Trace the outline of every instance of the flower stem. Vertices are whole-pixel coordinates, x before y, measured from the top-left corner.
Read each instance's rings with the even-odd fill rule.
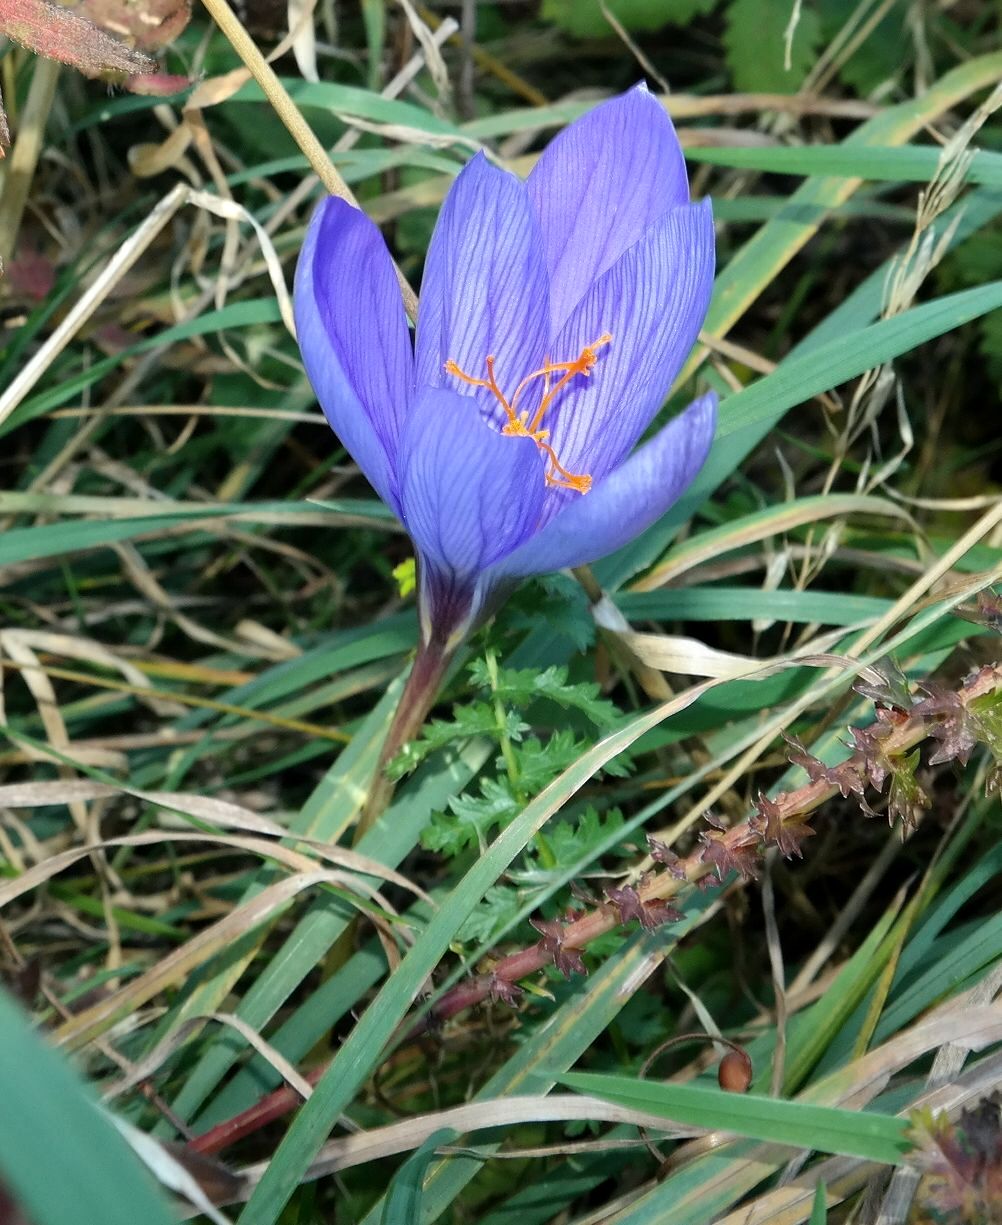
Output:
[[[453,657],[455,648],[450,649],[440,641],[434,639],[429,643],[421,642],[410,674],[380,753],[372,783],[355,832],[354,843],[358,843],[381,815],[393,797],[394,784],[386,775],[385,768],[407,742],[415,738],[436,698],[444,675]]]

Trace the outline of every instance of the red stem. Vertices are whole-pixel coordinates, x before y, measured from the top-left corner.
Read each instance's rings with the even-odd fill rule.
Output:
[[[514,984],[554,962],[553,948],[542,941],[497,961],[490,974],[477,976],[452,988],[409,1033],[413,1037],[488,999],[500,984]],[[303,1099],[293,1090],[285,1086],[269,1094],[247,1110],[219,1124],[190,1142],[190,1147],[202,1153],[216,1153],[296,1108]],[[705,844],[664,870],[657,871],[636,890],[641,904],[672,898],[684,887],[714,873],[714,863],[705,858]],[[792,827],[805,824],[811,813],[839,792],[838,785],[819,779],[788,793],[779,794],[773,801],[779,821]],[[623,922],[620,909],[607,901],[564,927],[560,939],[561,948],[576,951]],[[929,735],[938,719],[915,714],[904,720],[879,742],[887,758],[903,755]],[[983,667],[956,695],[963,705],[1002,688],[1002,665]],[[716,836],[717,845],[737,854],[762,843],[762,833],[747,820]],[[315,1085],[330,1064],[325,1063],[305,1073],[308,1081]],[[862,761],[862,753],[856,752],[846,764]]]
[[[435,701],[444,675],[452,659],[454,651],[436,639],[426,644],[422,638],[416,657],[379,756],[368,796],[355,831],[354,844],[358,843],[388,806],[396,785],[388,779],[385,768],[405,744],[416,737]]]

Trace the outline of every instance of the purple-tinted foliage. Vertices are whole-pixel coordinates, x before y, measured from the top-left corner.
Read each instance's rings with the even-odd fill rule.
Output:
[[[299,262],[295,290],[296,321],[305,367],[328,421],[380,496],[394,509],[413,539],[419,560],[424,641],[454,644],[524,576],[591,562],[621,547],[660,517],[691,483],[707,456],[716,423],[716,396],[705,394],[636,451],[636,444],[663,403],[697,336],[709,303],[714,273],[714,230],[709,201],[690,205],[682,153],[669,116],[645,87],[640,86],[590,111],[551,142],[525,183],[478,155],[460,172],[442,208],[427,258],[413,353],[393,263],[376,225],[339,198],[324,199],[314,215]]]

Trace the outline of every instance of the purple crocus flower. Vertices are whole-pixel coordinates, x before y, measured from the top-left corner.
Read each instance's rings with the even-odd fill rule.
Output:
[[[444,203],[428,253],[413,352],[394,265],[377,228],[364,214],[336,197],[322,201],[313,218],[296,272],[295,309],[300,348],[311,383],[334,431],[410,534],[418,554],[423,647],[445,655],[523,577],[590,562],[619,548],[661,516],[688,486],[704,462],[714,433],[717,398],[705,394],[637,451],[634,447],[662,404],[694,342],[708,307],[714,272],[714,231],[709,201],[690,205],[684,160],[669,116],[643,85],[597,107],[553,139],[525,183],[477,155],[458,176]]]

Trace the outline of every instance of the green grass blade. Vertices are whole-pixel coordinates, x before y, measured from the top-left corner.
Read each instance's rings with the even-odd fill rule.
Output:
[[[423,1183],[426,1171],[435,1156],[435,1150],[438,1146],[452,1142],[457,1134],[451,1129],[443,1128],[432,1135],[404,1162],[391,1181],[386,1197],[381,1219],[381,1225],[418,1225],[422,1217]]]
[[[1002,306],[1002,280],[945,296],[826,343],[804,356],[783,361],[777,370],[723,401],[718,436],[723,438],[780,418],[786,410],[822,392],[829,390],[914,348]]]
[[[6,993],[0,992],[0,1151],[0,1169],[7,1184],[23,1204],[35,1225],[79,1225],[85,1221],[105,1225],[173,1225],[175,1214],[63,1056],[39,1039]]]
[[[691,1084],[654,1084],[623,1077],[589,1073],[569,1073],[558,1078],[560,1082],[580,1091],[670,1119],[675,1124],[731,1132],[749,1138],[842,1155],[857,1156],[891,1165],[902,1164],[910,1146],[906,1138],[908,1120],[866,1111],[853,1111],[778,1099],[756,1094],[729,1094],[717,1088]]]
[[[691,698],[686,695],[641,716],[591,749],[523,810],[478,859],[440,907],[394,973],[355,1026],[310,1098],[297,1116],[241,1216],[242,1225],[273,1225],[326,1135],[361,1087],[428,977],[444,955],[466,917],[534,834],[605,764]]]
[[[898,182],[927,182],[934,176],[942,160],[942,149],[932,146],[866,146],[846,143],[837,146],[813,145],[794,147],[703,147],[687,150],[689,160],[787,175],[797,174]],[[964,177],[965,181],[996,188],[1002,186],[1002,155],[979,149],[973,156]]]

